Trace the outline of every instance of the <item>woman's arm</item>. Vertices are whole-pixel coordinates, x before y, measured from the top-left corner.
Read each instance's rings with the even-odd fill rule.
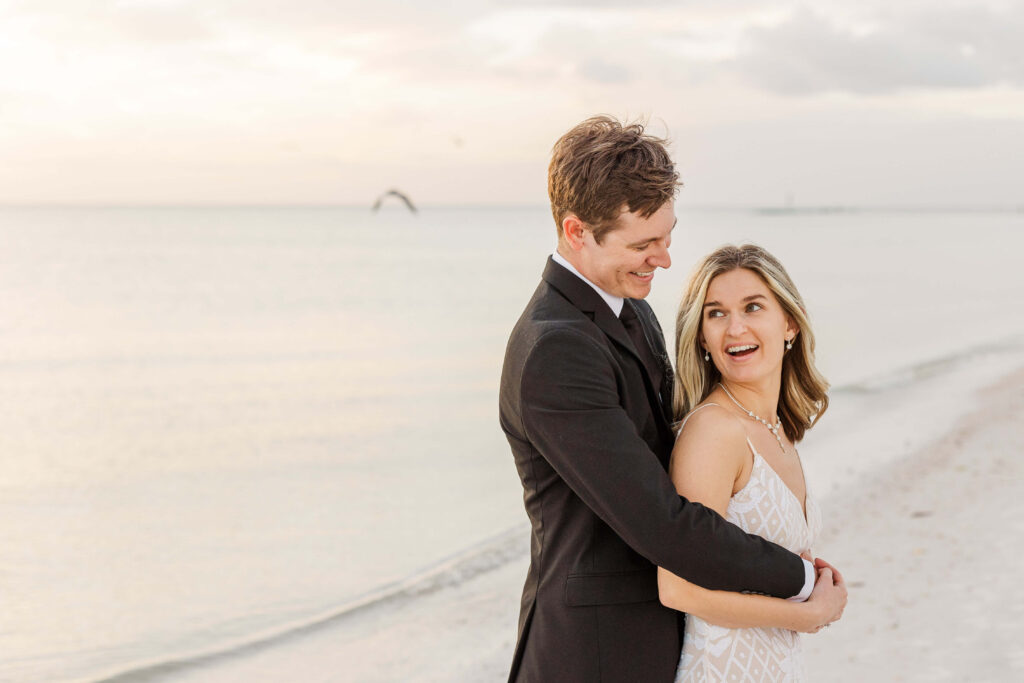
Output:
[[[675,444],[670,467],[670,474],[679,494],[691,501],[699,502],[724,516],[731,496],[749,477],[752,461],[744,428],[728,413],[720,407],[708,407],[693,415]],[[688,582],[665,569],[658,568],[658,583],[661,602],[666,606],[698,616],[711,623],[731,628],[752,627],[777,627],[812,633],[830,621],[837,608],[842,587],[834,584],[831,571],[825,582],[820,575],[810,601],[800,603],[764,596],[709,590]]]
[[[834,583],[830,570],[821,570],[829,575],[820,574],[811,599],[806,602],[798,603],[766,596],[707,590],[678,577],[665,569],[658,568],[658,583],[660,599],[665,606],[695,615],[710,623],[728,628],[775,627],[810,633],[814,633],[833,619],[826,605],[836,601],[840,585]],[[814,600],[815,594],[823,597]]]

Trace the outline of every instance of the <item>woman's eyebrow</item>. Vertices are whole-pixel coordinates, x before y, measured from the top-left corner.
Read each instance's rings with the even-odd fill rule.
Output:
[[[757,299],[768,299],[762,294],[756,294],[745,297],[742,301],[747,302]],[[714,306],[721,306],[722,304],[717,301],[712,301],[704,304],[703,308]]]

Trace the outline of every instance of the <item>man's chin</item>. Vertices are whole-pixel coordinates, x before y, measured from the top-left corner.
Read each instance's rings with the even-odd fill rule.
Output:
[[[628,289],[629,293],[625,296],[629,298],[638,299],[644,299],[650,294],[652,281],[648,281],[647,283],[637,282],[633,282]]]

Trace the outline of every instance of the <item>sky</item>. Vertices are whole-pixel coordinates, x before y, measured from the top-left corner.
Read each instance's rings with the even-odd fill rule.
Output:
[[[793,2],[748,0],[615,2],[454,0],[445,3],[380,0],[0,0],[0,203],[113,204],[370,204],[384,189],[398,187],[422,204],[545,205],[546,169],[552,143],[578,121],[598,113],[648,121],[649,131],[668,138],[684,183],[680,204],[751,206],[1024,206],[1024,1],[885,0]]]

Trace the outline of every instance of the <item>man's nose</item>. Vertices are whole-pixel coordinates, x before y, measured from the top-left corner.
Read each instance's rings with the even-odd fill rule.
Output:
[[[667,269],[671,266],[671,259],[667,245],[660,244],[648,260],[650,265]]]

